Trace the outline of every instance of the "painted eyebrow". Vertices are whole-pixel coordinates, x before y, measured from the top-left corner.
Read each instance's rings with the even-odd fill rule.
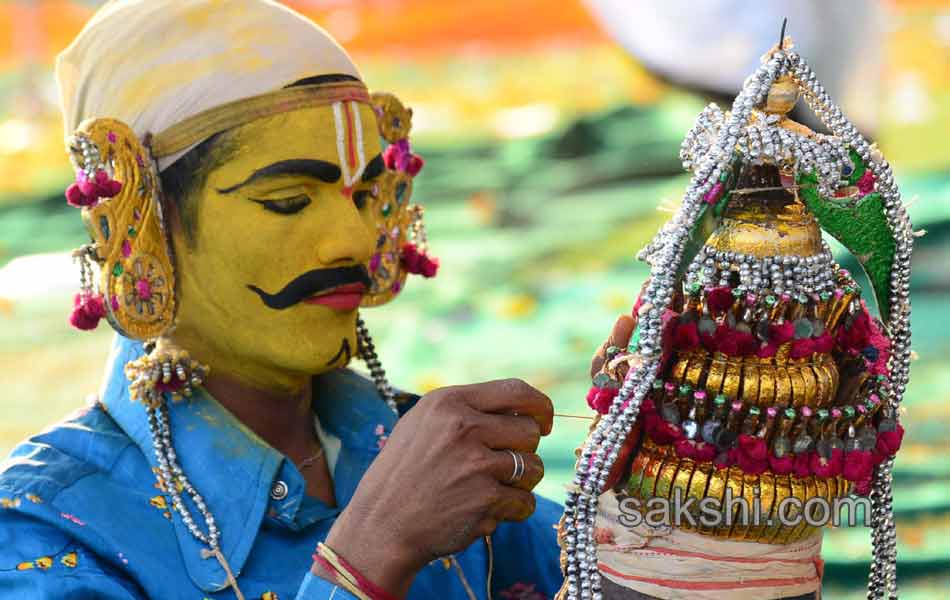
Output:
[[[329,183],[334,183],[340,179],[341,173],[339,166],[325,161],[309,159],[291,159],[273,163],[255,171],[245,180],[232,186],[218,189],[218,193],[230,193],[261,178],[285,175],[297,175],[308,176]]]
[[[371,160],[367,165],[361,177],[362,181],[367,181],[375,178],[382,174],[386,167],[382,154],[379,154]]]

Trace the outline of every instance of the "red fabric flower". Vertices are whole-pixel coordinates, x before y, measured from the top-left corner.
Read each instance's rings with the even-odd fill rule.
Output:
[[[807,453],[802,453],[795,456],[793,470],[794,474],[799,477],[808,477],[811,473],[811,453],[805,452]]]
[[[600,414],[606,414],[609,410],[614,398],[618,395],[618,388],[600,387],[592,386],[588,392],[586,399],[589,406]]]
[[[707,294],[706,302],[710,310],[714,314],[718,314],[726,310],[732,306],[734,299],[731,288],[725,286],[721,286],[710,290]]]
[[[834,346],[834,338],[826,331],[819,336],[813,339],[814,343],[815,352],[824,354],[831,352]]]
[[[843,466],[843,452],[840,448],[832,449],[832,455],[826,459],[816,452],[812,454],[810,464],[812,473],[817,477],[824,478],[835,477],[841,473]]]
[[[74,306],[69,317],[69,323],[74,327],[81,330],[91,330],[96,328],[100,319],[106,315],[106,310],[104,298],[100,295],[96,294],[89,294],[79,293],[74,296]]]
[[[862,480],[870,476],[873,466],[873,460],[872,453],[868,451],[854,450],[846,453],[843,466],[842,473],[845,479],[855,482]]]
[[[780,345],[790,340],[794,337],[794,324],[790,321],[784,321],[780,324],[771,324],[769,327],[769,343]]]
[[[400,257],[401,264],[406,271],[412,274],[419,274],[426,278],[431,278],[437,275],[439,264],[438,259],[430,257],[425,253],[419,251],[418,247],[414,244],[410,242],[403,245]]]
[[[869,345],[876,349],[877,353],[877,357],[873,362],[869,361],[868,367],[871,374],[876,375],[884,375],[888,374],[888,370],[887,365],[890,354],[890,341],[883,333],[876,320],[871,319],[869,326],[870,331],[869,336]]]
[[[867,169],[857,181],[856,185],[859,191],[863,196],[874,191],[874,184],[876,179],[873,173],[870,169]]]
[[[677,350],[691,350],[697,348],[700,343],[698,329],[696,320],[685,323],[680,322],[676,324],[673,344]]]
[[[905,429],[899,424],[897,424],[895,430],[891,431],[881,432],[878,435],[876,448],[878,452],[886,456],[894,456],[900,448]]]
[[[77,181],[69,186],[66,191],[67,203],[74,207],[94,206],[100,198],[110,198],[115,196],[122,190],[122,184],[110,178],[104,170],[98,170],[92,180],[88,179],[84,172],[80,171],[77,176]]]
[[[791,350],[789,356],[794,359],[802,358],[810,356],[815,353],[815,341],[810,338],[802,338],[804,339],[799,339],[792,342]]]
[[[402,171],[413,177],[421,170],[424,165],[424,161],[419,155],[412,153],[407,139],[403,139],[394,143],[387,147],[383,154],[383,158],[387,168],[389,169]]]
[[[856,313],[851,323],[850,327],[840,327],[837,333],[837,343],[842,349],[856,352],[860,352],[864,348],[869,345],[870,341],[871,330],[870,317],[866,310]]]
[[[691,440],[683,438],[677,441],[674,446],[676,454],[681,458],[695,458],[696,449]]]
[[[713,463],[718,469],[722,469],[726,468],[730,466],[735,462],[732,457],[732,452],[722,452],[717,455],[713,461]]]
[[[714,338],[716,350],[730,356],[749,356],[754,354],[759,350],[759,346],[754,336],[750,333],[729,328],[727,325],[723,324],[717,328]]]
[[[755,436],[741,434],[738,438],[737,445],[729,451],[730,459],[738,465],[745,473],[752,474],[759,474],[765,471],[769,464],[768,455],[768,451],[764,440]]]
[[[769,464],[772,471],[777,474],[787,474],[793,471],[795,460],[792,455],[787,454],[781,458],[774,455],[769,455]]]
[[[778,345],[772,342],[762,345],[756,352],[756,356],[760,358],[769,358],[774,357],[777,353]]]
[[[872,479],[870,476],[854,483],[853,488],[853,492],[857,495],[864,496],[868,496],[871,490]]]
[[[667,445],[672,444],[683,438],[682,432],[678,426],[672,424],[661,418],[657,417],[650,435],[654,442],[660,445]]]
[[[695,449],[694,459],[703,462],[708,462],[714,459],[717,453],[717,450],[715,446],[704,441],[692,442]]]

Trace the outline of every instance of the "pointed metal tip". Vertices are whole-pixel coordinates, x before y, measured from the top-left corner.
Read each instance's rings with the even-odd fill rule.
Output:
[[[779,50],[783,49],[784,45],[785,35],[788,19],[788,18],[784,16],[781,28],[779,43]]]

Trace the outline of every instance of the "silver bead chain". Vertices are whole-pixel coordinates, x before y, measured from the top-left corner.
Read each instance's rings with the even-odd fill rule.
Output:
[[[369,368],[371,377],[380,395],[398,418],[398,410],[393,389],[389,383],[384,369],[376,353],[374,344],[363,319],[359,316],[356,321],[358,350],[361,357]]]
[[[738,133],[747,122],[754,107],[764,99],[772,82],[791,69],[805,92],[806,101],[831,131],[854,148],[875,174],[887,213],[888,222],[897,242],[896,265],[891,278],[892,310],[888,324],[894,345],[890,363],[894,403],[898,403],[909,375],[909,265],[912,231],[888,165],[872,162],[870,146],[830,100],[803,59],[796,54],[780,49],[748,79],[734,102],[727,124],[719,129],[718,138],[706,155],[693,163],[694,173],[678,211],[639,255],[650,263],[652,273],[642,298],[651,308],[641,317],[639,352],[645,361],[637,368],[629,371],[609,411],[599,422],[582,449],[572,486],[565,503],[564,544],[566,559],[567,599],[602,600],[601,585],[593,533],[599,494],[626,438],[638,416],[640,405],[657,374],[662,309],[671,303],[676,270],[682,259],[687,238],[701,211],[703,197],[727,168],[737,148]],[[896,537],[891,506],[890,473],[892,459],[879,466],[872,496],[873,541],[875,558],[869,583],[869,599],[884,597],[896,598]]]
[[[158,476],[162,487],[171,500],[172,507],[179,515],[191,535],[213,551],[219,551],[221,533],[211,512],[203,498],[184,473],[180,465],[172,442],[166,401],[157,402],[157,407],[146,406],[147,421],[151,433],[153,446],[158,466]],[[370,370],[375,385],[380,396],[398,416],[393,390],[387,379],[363,319],[357,318],[357,334],[360,354]],[[199,526],[182,497],[182,492],[186,492],[204,521],[204,530]]]
[[[913,242],[913,228],[887,160],[873,161],[871,145],[845,117],[818,82],[815,73],[796,52],[788,55],[794,76],[805,92],[805,101],[835,136],[840,137],[860,155],[875,175],[878,190],[883,200],[887,222],[895,241],[895,262],[890,281],[890,299],[891,310],[887,324],[893,347],[889,362],[891,393],[890,400],[895,407],[899,406],[909,378],[911,353],[910,307],[910,266]],[[872,507],[872,564],[868,584],[868,599],[898,598],[896,548],[897,542],[892,503],[892,479],[893,458],[885,461],[877,468],[871,497]]]

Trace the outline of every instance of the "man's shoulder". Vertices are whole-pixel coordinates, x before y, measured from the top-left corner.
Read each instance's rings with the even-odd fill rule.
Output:
[[[5,509],[24,502],[51,500],[83,478],[99,473],[108,474],[124,451],[134,443],[118,426],[99,403],[91,403],[18,445],[0,464],[0,504]]]

